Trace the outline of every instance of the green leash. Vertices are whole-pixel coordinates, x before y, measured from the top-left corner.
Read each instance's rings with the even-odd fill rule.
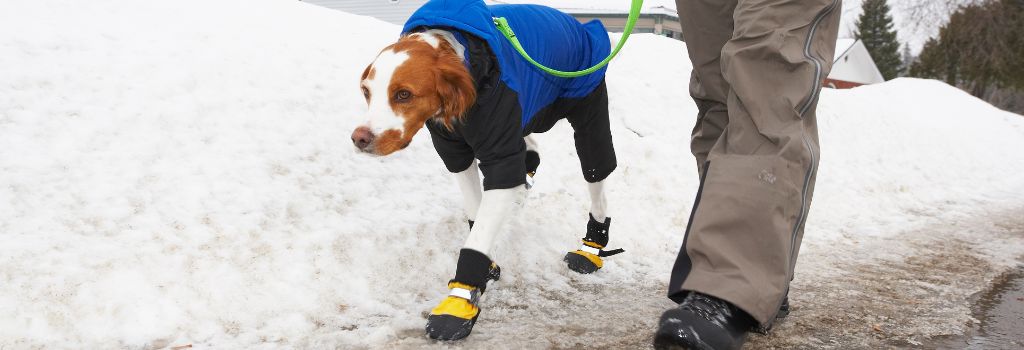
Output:
[[[595,66],[580,71],[570,72],[556,70],[545,66],[531,58],[521,45],[514,32],[505,17],[497,17],[493,19],[497,28],[510,42],[517,51],[529,62],[540,69],[554,76],[569,78],[581,77],[592,73],[604,67],[616,56],[627,40],[633,29],[639,17],[642,8],[643,0],[632,0],[631,8],[623,34],[619,42],[609,56]]]

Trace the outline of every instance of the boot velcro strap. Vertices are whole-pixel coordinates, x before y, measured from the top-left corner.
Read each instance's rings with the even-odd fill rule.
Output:
[[[599,254],[597,255],[600,257],[607,257],[619,254],[624,252],[624,249],[618,248],[619,249],[609,250],[607,251],[601,250]]]
[[[606,251],[601,249],[596,248],[586,244],[583,244],[579,250],[585,252],[601,257],[606,257],[616,255],[624,252],[624,249],[619,248],[619,249],[610,250]]]
[[[477,305],[480,297],[479,289],[468,289],[455,286],[450,289],[449,296],[456,297],[464,299],[468,301],[473,305]]]
[[[581,251],[589,253],[595,255],[600,255],[600,254],[602,250],[597,248],[592,247],[585,244],[584,244],[578,249]]]

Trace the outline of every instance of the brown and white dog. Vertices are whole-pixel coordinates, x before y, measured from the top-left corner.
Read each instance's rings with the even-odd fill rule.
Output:
[[[609,123],[607,90],[603,71],[580,78],[555,78],[525,64],[493,26],[492,19],[500,15],[533,31],[529,43],[548,61],[561,69],[582,70],[607,56],[610,45],[605,28],[598,22],[583,24],[555,9],[534,5],[485,6],[481,0],[431,0],[410,18],[399,41],[384,48],[364,71],[359,82],[367,104],[367,120],[352,133],[352,142],[362,152],[384,157],[407,147],[419,130],[428,127],[435,150],[455,177],[464,199],[464,208],[471,231],[461,251],[454,278],[449,281],[450,294],[428,315],[427,336],[437,340],[455,340],[468,336],[479,313],[477,301],[489,281],[497,279],[501,272],[489,257],[494,240],[508,219],[522,206],[539,162],[536,145],[527,135],[545,132],[562,119],[567,119],[574,129],[576,149],[591,198],[590,217],[581,247],[564,256],[570,270],[589,274],[602,268],[602,258],[622,251],[607,251],[609,221],[603,181],[617,167]]]
[[[385,156],[405,148],[428,120],[433,119],[449,126],[458,122],[476,100],[476,92],[472,78],[463,61],[464,48],[449,31],[433,29],[404,36],[395,43],[384,48],[362,74],[360,85],[368,106],[368,119],[352,133],[352,141],[359,150],[372,155]],[[488,254],[492,243],[506,220],[525,200],[526,187],[481,191],[478,166],[475,162],[467,169],[454,175],[463,195],[466,215],[474,224],[464,247]],[[603,180],[587,184],[591,200],[590,215],[599,222],[605,222],[607,216],[607,203]],[[528,135],[525,139],[528,150],[536,150],[536,144]]]

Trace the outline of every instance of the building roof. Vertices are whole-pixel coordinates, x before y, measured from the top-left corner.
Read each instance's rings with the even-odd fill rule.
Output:
[[[834,63],[841,59],[845,53],[852,49],[858,40],[853,38],[839,38],[836,45],[834,59]]]
[[[625,15],[629,13],[631,1],[626,0],[485,0],[490,4],[538,4],[556,8],[564,12],[572,14],[620,14]],[[674,17],[678,16],[674,0],[645,0],[641,14],[648,15],[665,15]]]
[[[860,84],[869,84],[880,83],[885,81],[872,58],[866,48],[861,41],[854,39],[845,38],[837,40],[834,63],[831,71],[828,77],[830,79],[855,83]]]

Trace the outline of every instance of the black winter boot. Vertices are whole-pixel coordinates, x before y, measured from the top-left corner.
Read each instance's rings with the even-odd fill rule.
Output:
[[[607,217],[603,223],[596,221],[591,214],[588,224],[587,233],[582,245],[578,250],[567,253],[563,260],[567,263],[569,269],[582,274],[589,274],[595,272],[604,266],[602,258],[618,254],[624,252],[623,248],[607,251],[603,250],[607,244],[609,239],[609,230],[611,218]]]
[[[654,341],[654,347],[659,350],[664,349],[725,350],[741,349],[747,334],[757,322],[745,312],[725,301],[708,295],[692,292],[675,308],[665,311],[661,317]]]

